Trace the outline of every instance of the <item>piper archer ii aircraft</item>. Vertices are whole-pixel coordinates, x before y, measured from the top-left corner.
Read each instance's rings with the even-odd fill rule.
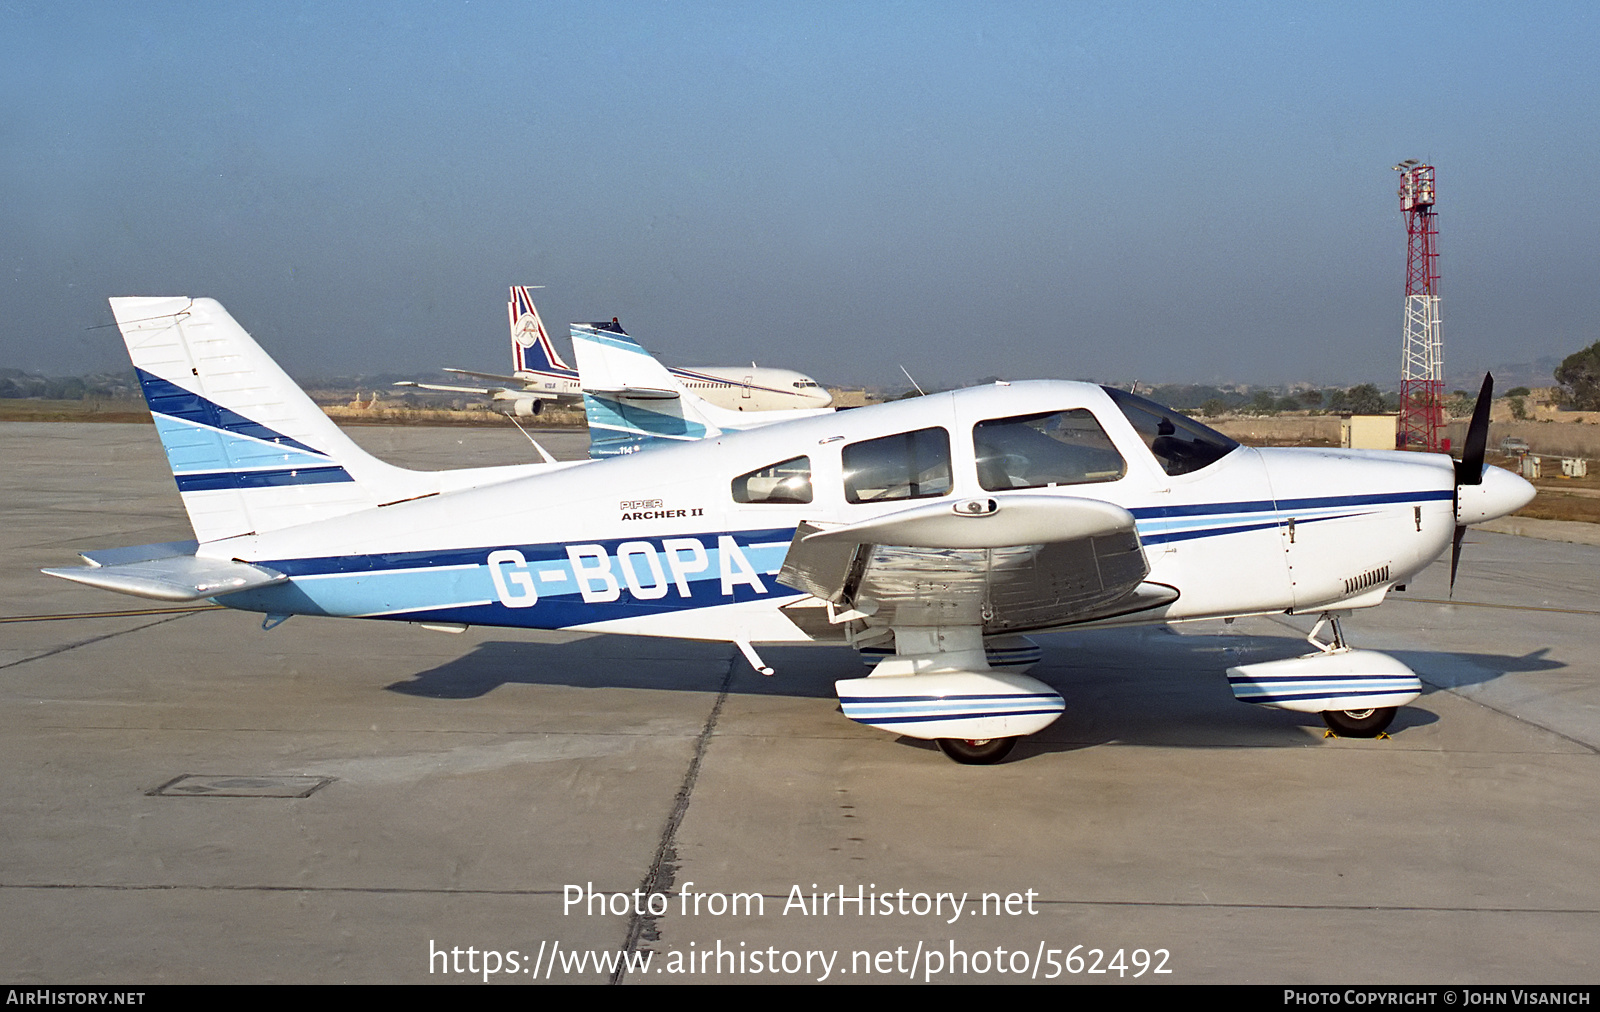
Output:
[[[506,386],[475,387],[400,381],[394,385],[488,397],[506,413],[526,418],[539,414],[546,402],[582,397],[581,373],[565,363],[548,335],[532,299],[530,286],[511,286],[507,310],[510,325],[513,375],[501,375],[447,367],[443,372],[499,382]],[[674,380],[720,409],[742,412],[760,412],[825,408],[832,404],[832,395],[812,378],[793,370],[752,365],[748,366],[716,366],[670,369]]]
[[[1048,381],[999,383],[666,445],[641,454],[569,464],[422,474],[381,464],[351,444],[216,302],[177,297],[111,300],[197,536],[194,541],[83,554],[90,566],[44,572],[94,586],[164,600],[203,600],[266,614],[266,628],[296,614],[404,621],[457,630],[469,624],[655,635],[732,642],[766,675],[756,643],[843,643],[882,655],[869,676],[835,683],[847,718],[937,744],[960,763],[996,763],[1018,739],[1054,722],[1066,703],[1050,686],[1021,673],[1038,655],[1023,633],[1085,626],[1168,622],[1286,612],[1319,615],[1308,656],[1229,669],[1234,695],[1245,701],[1320,714],[1338,734],[1375,736],[1421,689],[1419,678],[1393,657],[1345,645],[1339,616],[1377,604],[1453,545],[1452,579],[1465,526],[1513,512],[1534,494],[1522,478],[1482,464],[1492,381],[1486,379],[1461,462],[1422,453],[1250,448],[1148,400],[1094,384]]]

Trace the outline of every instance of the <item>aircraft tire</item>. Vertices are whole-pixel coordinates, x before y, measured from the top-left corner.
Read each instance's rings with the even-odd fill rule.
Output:
[[[939,748],[951,759],[964,765],[989,765],[999,763],[1010,753],[1017,740],[1015,736],[973,741],[965,739],[945,738],[936,739]]]
[[[1343,737],[1360,738],[1373,738],[1384,732],[1396,716],[1397,707],[1382,707],[1365,710],[1322,711],[1321,715],[1326,725],[1336,734]]]

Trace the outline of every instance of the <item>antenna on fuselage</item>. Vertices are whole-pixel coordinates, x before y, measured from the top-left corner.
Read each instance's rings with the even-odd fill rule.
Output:
[[[925,392],[909,372],[903,364],[899,366],[906,377],[921,396],[926,396]]]
[[[515,425],[530,442],[543,459],[544,463],[551,464],[557,463],[557,460],[538,443],[517,420],[514,415],[507,413],[505,416]]]

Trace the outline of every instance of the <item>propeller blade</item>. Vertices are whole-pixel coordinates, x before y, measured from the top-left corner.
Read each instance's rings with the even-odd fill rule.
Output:
[[[1452,545],[1449,584],[1449,596],[1453,598],[1453,591],[1462,548],[1463,538],[1468,526],[1458,524],[1455,528]]]
[[[1477,485],[1482,483],[1482,471],[1488,435],[1490,406],[1493,398],[1493,374],[1486,373],[1464,441],[1462,459],[1456,463],[1456,485]]]
[[[1455,463],[1455,513],[1459,519],[1460,490],[1462,485],[1482,485],[1490,409],[1493,397],[1493,374],[1486,373],[1464,441],[1462,459]],[[1455,528],[1452,543],[1449,585],[1449,594],[1452,598],[1466,526],[1458,523]]]

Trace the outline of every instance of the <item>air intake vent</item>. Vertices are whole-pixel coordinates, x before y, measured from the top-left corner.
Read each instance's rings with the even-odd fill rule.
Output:
[[[1352,578],[1346,578],[1345,583],[1345,594],[1352,594],[1389,581],[1390,568],[1388,564]]]

